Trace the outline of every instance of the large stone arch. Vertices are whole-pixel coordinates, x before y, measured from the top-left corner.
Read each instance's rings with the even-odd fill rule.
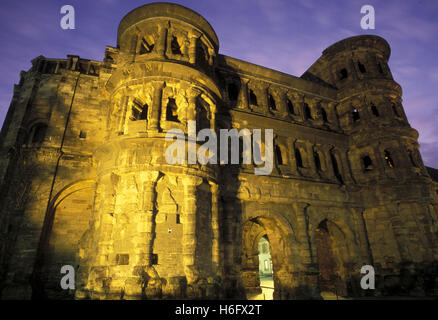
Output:
[[[74,292],[67,290],[63,290],[60,286],[60,281],[62,277],[60,270],[63,265],[72,265],[77,272],[79,264],[79,243],[83,235],[88,229],[91,216],[94,194],[95,184],[93,180],[81,180],[67,185],[58,192],[49,203],[41,235],[34,272],[33,293],[35,298],[61,299],[65,298],[72,299]]]
[[[259,279],[258,242],[261,237],[266,236],[270,244],[274,276],[274,299],[287,299],[294,298],[296,294],[296,288],[301,285],[298,273],[303,270],[300,254],[300,244],[295,237],[294,230],[290,221],[281,213],[275,210],[246,210],[242,226],[242,278],[246,289],[247,297],[261,292]]]

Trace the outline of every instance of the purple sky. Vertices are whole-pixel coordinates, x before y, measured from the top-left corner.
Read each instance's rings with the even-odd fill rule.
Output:
[[[201,0],[173,0],[198,12],[208,20],[216,32],[220,42],[220,53],[294,75],[299,76],[319,57],[324,49],[337,41],[350,36],[362,34],[376,34],[388,40],[392,50],[390,65],[395,79],[403,88],[404,107],[411,125],[420,132],[421,154],[426,165],[438,168],[438,92],[438,1],[388,0],[383,1],[357,0]],[[68,54],[74,54],[89,59],[102,60],[106,45],[115,46],[118,25],[123,16],[131,10],[149,2],[136,0],[1,0],[0,7],[0,72],[0,124],[2,124],[12,96],[13,84],[18,83],[20,71],[30,69],[30,60],[40,55],[52,58],[64,58]],[[73,5],[76,12],[76,30],[63,30],[60,26],[60,8],[67,4]],[[376,30],[361,30],[360,25],[361,16],[360,9],[365,4],[373,5],[376,13]]]

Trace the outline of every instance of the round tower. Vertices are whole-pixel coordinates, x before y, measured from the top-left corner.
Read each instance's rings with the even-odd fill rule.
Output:
[[[151,3],[129,12],[122,20],[118,28],[117,48],[107,51],[104,61],[110,68],[106,85],[108,111],[106,140],[95,153],[97,172],[97,188],[90,231],[82,242],[83,260],[80,270],[80,287],[77,291],[77,298],[89,297],[102,299],[181,298],[218,298],[221,269],[219,256],[218,177],[218,166],[189,163],[185,152],[185,163],[168,163],[165,156],[167,148],[174,142],[165,138],[169,130],[182,132],[186,151],[188,142],[198,143],[189,132],[196,123],[196,131],[207,128],[215,130],[216,105],[222,96],[212,75],[219,46],[217,36],[208,22],[196,12],[179,5],[164,3]]]
[[[307,71],[339,90],[337,110],[340,126],[349,137],[349,149],[348,156],[354,183],[360,187],[360,195],[363,205],[363,215],[370,243],[376,275],[401,279],[404,274],[415,273],[422,274],[427,263],[437,259],[437,247],[434,240],[436,236],[424,226],[424,221],[428,221],[431,209],[428,205],[433,197],[430,187],[432,183],[419,153],[418,132],[410,126],[402,105],[402,91],[400,86],[394,81],[388,66],[390,48],[387,42],[378,36],[364,35],[349,38],[336,43],[325,50],[322,57]],[[380,246],[380,250],[372,250]],[[381,228],[385,228],[384,234]]]

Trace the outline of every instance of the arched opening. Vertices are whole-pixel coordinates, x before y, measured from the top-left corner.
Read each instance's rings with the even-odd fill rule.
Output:
[[[326,219],[320,222],[315,231],[316,250],[319,270],[319,285],[321,290],[321,294],[324,299],[336,299],[339,297],[346,297],[348,294],[346,281],[347,277],[344,265],[347,258],[348,260],[348,251],[346,245],[345,236],[341,229],[334,223]]]
[[[48,126],[46,124],[42,123],[38,123],[34,125],[31,131],[31,144],[36,145],[41,145],[43,142],[45,138]]]
[[[252,89],[250,89],[250,93],[249,97],[250,103],[251,105],[258,106],[257,100],[257,96],[255,94]]]
[[[296,267],[293,262],[291,240],[288,235],[291,231],[288,226],[281,221],[281,218],[275,217],[267,213],[267,215],[259,216],[248,220],[244,223],[242,233],[242,255],[241,274],[246,296],[250,300],[291,299],[293,295],[291,289],[298,286],[294,275],[294,271]]]
[[[172,36],[171,47],[172,54],[178,55],[182,55],[181,49],[177,37],[174,36],[173,38]]]
[[[136,100],[134,100],[133,103],[132,108],[132,112],[130,120],[132,121],[143,120],[147,120],[148,112],[148,105],[146,104],[142,104]]]
[[[178,115],[177,110],[178,112],[178,108],[174,98],[168,98],[168,103],[166,107],[166,120],[168,121],[179,122]]]
[[[298,168],[302,168],[304,167],[301,153],[299,149],[300,148],[295,148],[295,153],[296,163]]]
[[[364,65],[359,61],[357,62],[358,66],[358,67],[361,73],[366,73],[366,69]]]
[[[310,108],[308,104],[306,103],[304,103],[304,111],[306,119],[312,119],[311,109]]]
[[[295,114],[294,106],[292,102],[291,103],[290,99],[287,99],[287,106],[289,114],[291,114],[291,115]]]
[[[275,100],[271,94],[269,94],[268,102],[268,106],[270,110],[275,110],[273,111],[277,110]]]
[[[373,103],[371,106],[371,109],[374,116],[378,117],[380,116],[379,112],[377,108]]]
[[[373,166],[371,158],[367,155],[362,158],[363,166],[364,171],[369,171],[373,170],[374,167]]]
[[[60,281],[63,275],[60,272],[62,266],[67,265],[72,265],[74,269],[77,273],[79,265],[80,243],[82,237],[89,227],[90,220],[94,195],[93,191],[94,181],[82,181],[66,187],[54,197],[50,205],[44,224],[38,250],[37,259],[34,271],[32,287],[33,287],[33,298],[38,299],[73,299],[75,293],[71,290],[63,290],[60,286]]]
[[[384,158],[388,166],[388,167],[393,168],[394,168],[394,162],[389,151],[388,150],[384,150]]]
[[[360,116],[359,111],[355,108],[353,108],[352,114],[353,122],[355,122],[359,120],[360,120]]]
[[[265,235],[260,238],[258,242],[258,250],[259,268],[260,286],[265,300],[273,300],[274,285],[273,276],[273,267],[270,246],[270,244],[267,236]]]
[[[328,122],[328,117],[326,112],[324,108],[321,108],[321,114],[323,122],[326,123]]]
[[[231,102],[235,102],[238,100],[239,88],[236,83],[229,83],[228,86],[228,97]]]

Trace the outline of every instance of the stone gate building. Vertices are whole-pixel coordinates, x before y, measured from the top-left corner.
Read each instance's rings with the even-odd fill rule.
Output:
[[[103,61],[94,61],[70,55],[65,59],[35,58],[29,71],[21,73],[1,134],[0,174],[1,288],[2,299],[59,298],[96,299],[219,298],[250,298],[260,292],[258,252],[257,243],[262,236],[269,241],[274,273],[274,299],[319,298],[326,292],[354,298],[365,295],[433,295],[437,293],[438,229],[438,183],[431,179],[418,150],[418,132],[410,126],[402,105],[402,89],[393,79],[388,64],[391,49],[385,40],[377,36],[356,36],[335,43],[299,78],[219,54],[219,42],[214,30],[205,19],[193,11],[175,4],[152,3],[133,10],[124,17],[118,28],[117,47],[106,47]],[[169,164],[165,161],[166,132],[174,127],[186,131],[189,120],[195,120],[198,128],[274,129],[274,168],[270,176],[254,175],[254,164],[231,165]],[[362,265],[373,265],[376,273],[376,291],[366,291],[360,288]],[[76,271],[76,290],[61,290],[60,284],[62,265],[72,265]]]

